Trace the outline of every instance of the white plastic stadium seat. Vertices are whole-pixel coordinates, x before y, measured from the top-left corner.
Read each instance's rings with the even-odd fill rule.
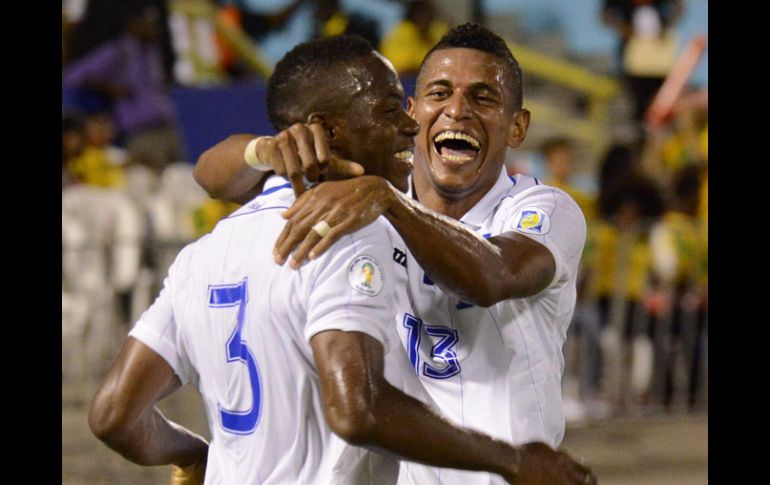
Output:
[[[158,246],[156,250],[158,278],[162,279],[171,263],[183,245],[195,239],[195,232],[192,215],[194,210],[202,205],[207,198],[205,191],[196,184],[192,175],[193,169],[192,165],[185,163],[175,163],[170,165],[165,169],[160,178],[159,189],[156,194],[149,198],[146,205],[151,225],[151,231]]]
[[[106,358],[110,358],[119,341],[119,315],[117,311],[116,294],[131,290],[136,282],[139,272],[140,259],[145,230],[140,212],[125,192],[83,185],[66,187],[62,193],[62,286],[67,295],[63,295],[62,336],[69,339],[62,345],[74,345],[83,351],[89,370],[100,371]],[[73,305],[82,307],[83,301],[88,307],[85,322],[71,315]],[[74,313],[78,315],[82,313],[78,308]]]

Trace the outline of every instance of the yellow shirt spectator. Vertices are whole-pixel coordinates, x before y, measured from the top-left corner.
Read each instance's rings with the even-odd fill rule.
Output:
[[[605,222],[596,221],[593,226],[593,230],[589,232],[590,238],[586,245],[587,251],[584,251],[584,264],[593,276],[593,288],[595,296],[599,297],[612,295],[621,284],[625,288],[624,294],[628,300],[639,301],[642,297],[646,288],[651,266],[651,259],[650,248],[646,237],[641,234],[621,232],[614,226]]]
[[[668,211],[663,217],[660,223],[653,229],[651,237],[654,254],[655,270],[664,283],[674,286],[696,283],[702,284],[708,281],[708,242],[697,218],[675,211]]]
[[[69,160],[66,167],[69,172],[83,183],[100,187],[121,188],[125,186],[125,176],[123,168],[121,164],[121,154],[114,149],[92,146],[87,146],[80,155]]]
[[[588,224],[592,222],[596,215],[595,200],[576,186],[569,184],[560,183],[553,179],[549,180],[544,180],[545,184],[559,188],[564,191],[574,199],[581,209]]]
[[[422,36],[416,24],[408,20],[404,20],[395,26],[383,39],[379,51],[392,62],[397,72],[416,72],[426,54],[441,38],[450,29],[446,23],[438,21],[432,21],[428,29],[427,38]]]
[[[344,34],[346,32],[349,22],[348,17],[343,14],[338,12],[333,15],[324,25],[322,31],[322,36],[331,36]]]
[[[194,210],[192,215],[195,237],[200,237],[212,231],[216,224],[222,219],[227,216],[241,206],[234,203],[211,199],[206,199],[203,204]]]

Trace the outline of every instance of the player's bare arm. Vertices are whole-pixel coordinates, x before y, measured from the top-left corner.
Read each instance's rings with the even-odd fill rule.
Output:
[[[179,388],[180,382],[167,362],[159,355],[133,337],[129,337],[93,400],[89,412],[89,425],[93,433],[108,446],[132,462],[147,466],[170,464],[186,468],[188,472],[199,476],[201,484],[204,476],[208,445],[202,437],[166,419],[156,407],[156,403]]]
[[[528,296],[538,293],[551,281],[556,267],[552,256],[544,246],[518,234],[501,235],[486,241],[454,221],[415,203],[392,188],[384,179],[372,177],[359,181],[353,180],[320,185],[311,191],[312,204],[302,195],[287,214],[290,219],[276,246],[277,259],[283,262],[296,247],[293,266],[297,266],[306,258],[320,255],[342,236],[369,224],[381,214],[385,214],[405,239],[421,265],[442,289],[476,305],[488,306],[508,298]],[[212,197],[243,203],[261,191],[262,173],[254,170],[243,161],[243,154],[253,135],[233,135],[205,152],[199,159],[195,169],[196,180]],[[296,124],[275,137],[261,137],[255,145],[259,160],[268,162],[280,173],[288,174],[289,167],[296,172],[311,166],[324,167],[314,150],[326,143],[325,137],[313,134],[313,150],[308,147],[308,137],[288,135],[310,125]],[[447,232],[459,234],[462,240],[450,245],[457,250],[439,254],[434,250],[438,241],[447,242]],[[320,220],[325,220],[333,229],[322,239],[311,227]],[[341,173],[350,168],[350,175],[355,175],[357,164],[344,161],[334,170]],[[468,266],[490,270],[468,272]],[[294,184],[295,193],[305,190]],[[321,198],[329,198],[324,206]],[[283,148],[276,148],[283,139]],[[443,264],[448,259],[450,266]]]
[[[265,178],[265,172],[254,170],[244,161],[243,156],[249,142],[256,136],[247,134],[234,134],[218,144],[204,152],[199,158],[193,172],[194,180],[213,198],[243,204],[261,192],[261,185]]]
[[[360,332],[326,331],[315,335],[311,342],[321,384],[325,416],[332,430],[346,441],[356,445],[384,449],[410,460],[435,466],[487,471],[500,474],[510,483],[539,485],[576,484],[597,483],[590,470],[569,458],[565,453],[555,451],[543,443],[533,443],[516,447],[474,431],[460,428],[443,419],[422,403],[391,386],[385,379],[383,373],[384,362],[382,344],[375,339]]]
[[[256,170],[245,161],[247,149],[251,159],[271,168],[276,174],[287,177],[291,183],[297,197],[305,191],[303,176],[310,182],[317,182],[321,174],[327,174],[334,178],[354,177],[364,173],[363,167],[356,163],[334,156],[329,148],[324,127],[319,122],[296,123],[274,136],[261,136],[246,134],[232,135],[206,151],[199,157],[194,170],[195,181],[213,198],[243,204],[262,192],[261,184],[265,177],[266,171]]]
[[[380,215],[384,215],[404,239],[420,265],[443,290],[473,304],[486,307],[507,299],[526,297],[539,293],[552,281],[556,268],[554,259],[549,249],[524,235],[512,232],[485,239],[455,220],[431,210],[397,190],[381,177],[365,176],[345,181],[327,182],[304,193],[284,215],[288,221],[276,244],[276,262],[283,263],[296,248],[291,258],[293,267],[297,267],[307,257],[312,259],[323,253],[341,237],[371,223]],[[323,238],[311,227],[320,220],[326,221],[331,228]]]

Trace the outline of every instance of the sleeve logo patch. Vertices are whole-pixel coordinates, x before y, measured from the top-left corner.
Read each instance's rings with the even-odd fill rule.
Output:
[[[347,271],[347,276],[350,286],[356,291],[364,295],[373,297],[379,294],[384,284],[384,273],[381,265],[376,259],[367,255],[363,255],[355,258],[350,264]]]
[[[522,232],[540,235],[548,233],[550,229],[550,219],[544,211],[533,207],[528,207],[521,210],[514,218],[514,229]]]

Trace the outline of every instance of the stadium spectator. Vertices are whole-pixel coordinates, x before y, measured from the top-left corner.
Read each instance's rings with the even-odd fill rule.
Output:
[[[169,14],[166,0],[127,0],[117,3],[112,0],[68,0],[64,13],[65,19],[68,23],[67,42],[63,47],[65,51],[65,62],[61,65],[66,69],[70,63],[76,61],[119,36],[123,33],[126,17],[131,11],[144,6],[154,6],[159,14],[158,21],[158,40],[162,54],[162,63],[165,75],[169,79],[173,78],[174,52],[172,46],[170,28],[167,21]],[[102,109],[108,105],[108,100],[102,100],[100,104],[94,104],[94,109]]]
[[[708,90],[686,92],[675,104],[673,117],[669,123],[650,130],[646,139],[641,161],[642,167],[648,175],[654,176],[666,190],[672,190],[673,175],[688,164],[704,162],[704,169],[707,165],[708,159]]]
[[[341,8],[339,0],[315,0],[315,8],[313,13],[314,27],[314,37],[323,36],[329,36],[345,34],[350,35],[358,35],[365,39],[373,46],[379,46],[381,35],[376,21],[360,12],[347,12]]]
[[[85,142],[83,128],[82,114],[75,112],[68,111],[63,113],[62,118],[62,188],[79,182],[67,169],[67,165],[74,159],[81,155],[85,146]]]
[[[76,179],[85,184],[108,188],[124,188],[126,183],[123,167],[127,160],[127,156],[124,150],[114,145],[115,137],[115,129],[113,120],[109,113],[102,113],[87,114],[83,124],[83,131],[85,144],[81,152],[68,160],[66,169]]]
[[[659,361],[665,362],[663,405],[668,406],[672,403],[677,360],[682,361],[687,371],[686,388],[687,404],[690,409],[694,406],[697,397],[702,349],[701,341],[705,328],[707,306],[708,258],[707,232],[703,230],[699,217],[701,182],[701,170],[697,164],[689,164],[678,171],[674,177],[672,203],[661,219],[653,228],[651,234],[652,264],[657,283],[656,298],[666,304],[657,308],[657,317],[669,320],[663,329],[669,332],[663,340],[667,344]]]
[[[599,165],[598,182],[599,191],[597,201],[598,216],[606,220],[612,218],[618,204],[615,200],[620,193],[616,190],[619,185],[638,169],[638,157],[632,145],[616,142],[608,148]]]
[[[603,22],[618,33],[618,57],[621,73],[634,102],[634,120],[638,123],[639,133],[642,134],[642,122],[646,111],[676,59],[678,43],[672,28],[683,12],[685,4],[680,0],[604,0],[601,12]]]
[[[542,146],[542,152],[545,159],[545,165],[547,173],[544,183],[561,189],[568,193],[579,205],[589,225],[595,215],[594,200],[574,183],[575,167],[576,162],[574,141],[561,136],[547,139]]]
[[[63,75],[63,87],[72,90],[84,88],[101,93],[108,98],[127,150],[132,159],[158,173],[170,163],[184,159],[180,137],[177,131],[175,109],[168,91],[168,80],[165,74],[160,38],[161,28],[161,10],[151,3],[141,2],[130,2],[124,6],[121,33],[118,37],[103,44],[68,65]]]
[[[415,75],[420,67],[425,56],[449,29],[449,25],[437,17],[436,8],[430,0],[413,0],[408,2],[405,18],[397,24],[384,36],[379,49],[393,64],[399,74]]]
[[[613,188],[606,198],[610,203],[606,208],[605,217],[594,222],[584,264],[590,274],[592,291],[598,310],[602,349],[595,376],[605,382],[595,382],[595,386],[601,386],[616,406],[625,407],[630,384],[634,385],[635,397],[640,399],[650,384],[652,366],[651,343],[655,324],[644,303],[650,286],[651,270],[651,256],[649,244],[649,230],[663,211],[663,199],[656,185],[635,169],[612,181]],[[630,375],[639,376],[636,381],[631,382]]]

